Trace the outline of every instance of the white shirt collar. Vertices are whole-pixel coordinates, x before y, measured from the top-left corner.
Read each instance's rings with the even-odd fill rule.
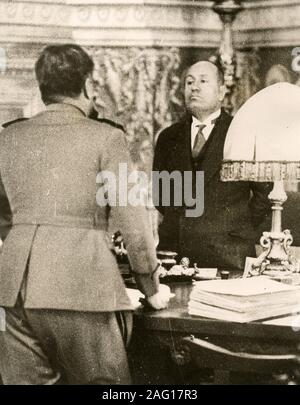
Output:
[[[221,109],[218,109],[218,110],[209,115],[206,119],[202,122],[196,118],[197,117],[192,116],[193,124],[194,126],[201,125],[205,125],[209,126],[212,125],[212,121],[216,120],[220,115],[221,113]]]
[[[218,110],[208,116],[204,122],[200,122],[196,117],[192,116],[191,133],[191,146],[192,150],[195,140],[197,134],[199,130],[199,125],[205,125],[204,129],[202,131],[203,135],[207,141],[213,129],[215,124],[215,120],[219,117],[221,113],[221,109],[218,109]]]

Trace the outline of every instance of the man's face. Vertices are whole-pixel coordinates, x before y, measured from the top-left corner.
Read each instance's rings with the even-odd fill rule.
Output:
[[[201,119],[205,116],[207,116],[220,108],[224,95],[224,86],[219,82],[218,71],[216,66],[209,62],[203,61],[204,62],[199,62],[193,65],[188,69],[185,81],[185,101],[187,110],[197,118]]]

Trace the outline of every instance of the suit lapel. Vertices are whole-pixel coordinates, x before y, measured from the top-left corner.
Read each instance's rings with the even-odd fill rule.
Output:
[[[191,121],[190,117],[188,117],[182,121],[182,124],[180,128],[180,132],[178,135],[176,143],[175,143],[172,155],[172,166],[183,172],[184,171],[192,171],[191,150],[190,144],[191,130]]]
[[[228,127],[226,123],[226,115],[222,112],[216,123],[214,127],[207,143],[201,152],[198,161],[197,170],[201,170],[204,171],[204,178],[205,186],[212,178],[216,172],[220,170],[223,157],[223,149],[226,135]]]
[[[216,172],[220,170],[223,157],[223,149],[229,123],[230,123],[229,116],[223,111],[217,120],[208,140],[204,147],[200,153],[196,167],[193,166],[191,152],[191,117],[187,116],[181,123],[176,139],[172,147],[172,151],[170,157],[172,163],[171,166],[182,172],[186,171],[199,170],[204,171],[205,186],[212,178]]]

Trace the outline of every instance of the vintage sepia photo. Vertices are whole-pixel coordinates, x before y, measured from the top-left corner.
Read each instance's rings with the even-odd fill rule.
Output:
[[[0,385],[102,385],[105,389],[100,396],[103,400],[179,399],[194,400],[200,398],[199,386],[210,385],[299,385],[300,378],[300,0],[0,0]],[[133,386],[149,388],[139,394]]]

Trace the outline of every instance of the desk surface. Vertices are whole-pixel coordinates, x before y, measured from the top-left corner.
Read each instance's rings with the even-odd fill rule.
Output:
[[[160,311],[149,312],[142,309],[135,310],[134,319],[135,328],[144,330],[160,332],[170,332],[178,334],[211,335],[217,336],[253,338],[281,341],[289,341],[300,342],[300,315],[297,323],[298,327],[293,329],[291,326],[266,323],[259,321],[247,323],[241,323],[222,321],[214,319],[192,316],[187,313],[187,305],[192,285],[191,283],[174,283],[169,285],[175,295],[167,309]]]

